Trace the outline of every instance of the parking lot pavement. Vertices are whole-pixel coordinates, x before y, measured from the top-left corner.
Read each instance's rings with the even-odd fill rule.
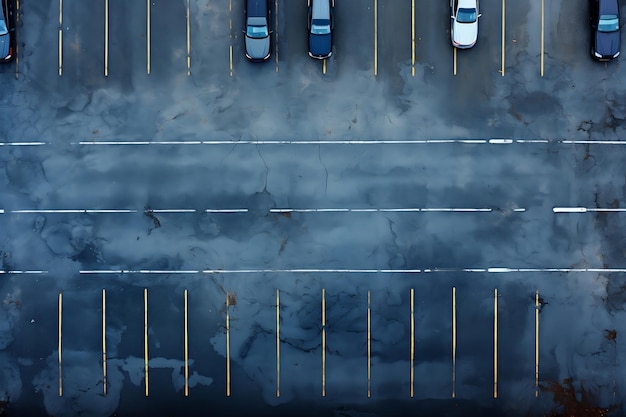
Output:
[[[0,196],[2,304],[0,324],[0,400],[8,396],[15,410],[54,415],[164,412],[206,415],[207,404],[239,414],[301,415],[305,403],[312,415],[357,409],[377,414],[447,411],[500,415],[514,405],[521,415],[547,415],[557,409],[549,389],[570,376],[575,387],[590,387],[600,408],[617,403],[625,384],[614,334],[623,334],[623,164],[624,76],[619,61],[605,65],[592,62],[583,43],[585,11],[572,4],[552,1],[545,9],[545,74],[541,75],[541,1],[506,3],[504,78],[501,72],[502,1],[483,0],[479,43],[471,50],[457,52],[458,75],[454,76],[447,3],[415,1],[415,77],[411,70],[411,2],[337,0],[335,54],[325,65],[306,56],[306,2],[272,2],[278,59],[259,65],[247,62],[243,53],[243,0],[205,0],[189,2],[190,73],[188,77],[186,2],[109,2],[109,75],[104,74],[104,2],[63,1],[63,72],[58,76],[59,2],[24,2],[19,79],[8,69],[0,75]],[[148,76],[148,3],[151,23],[150,71]],[[570,20],[581,26],[567,40]]]

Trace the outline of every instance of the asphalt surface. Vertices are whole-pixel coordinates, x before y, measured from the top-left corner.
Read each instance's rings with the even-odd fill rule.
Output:
[[[478,44],[472,50],[452,51],[447,3],[421,0],[337,0],[334,54],[327,62],[312,60],[306,54],[306,2],[272,0],[273,57],[265,64],[249,64],[243,55],[243,0],[137,1],[22,0],[19,4],[18,60],[0,68],[0,295],[0,415],[314,415],[545,415],[607,408],[613,416],[623,414],[624,376],[624,226],[624,73],[619,60],[605,65],[590,60],[586,6],[566,1],[482,2]],[[561,405],[557,387],[577,395]]]

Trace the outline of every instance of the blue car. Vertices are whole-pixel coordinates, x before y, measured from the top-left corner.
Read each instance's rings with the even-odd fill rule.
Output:
[[[334,27],[334,0],[308,0],[308,34],[309,54],[312,58],[321,59],[326,59],[332,55],[332,34]]]
[[[246,19],[245,24],[245,54],[247,59],[254,62],[262,62],[268,60],[271,54],[271,45],[269,23],[269,0],[247,0],[245,12]]]

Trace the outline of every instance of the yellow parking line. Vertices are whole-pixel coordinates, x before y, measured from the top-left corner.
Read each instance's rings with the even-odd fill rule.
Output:
[[[279,70],[279,64],[278,66],[279,60],[279,54],[278,35],[279,37],[278,30],[278,22],[279,24],[278,17],[278,0],[275,0],[275,66],[276,64],[275,70],[278,74]]]
[[[502,38],[501,51],[501,75],[504,76],[505,74],[505,0],[502,0],[502,27],[501,29],[502,33],[501,40]]]
[[[412,76],[415,76],[415,0],[412,0],[411,7],[411,39],[412,45],[411,56],[411,62]]]
[[[378,1],[374,0],[374,75],[377,76],[378,72],[378,38],[377,34],[378,26],[378,18],[377,7]]]
[[[456,330],[457,325],[456,318],[456,289],[454,286],[452,289],[452,398],[456,398],[456,336],[457,338]]]
[[[276,348],[277,358],[276,367],[277,374],[276,387],[276,396],[280,398],[280,306],[279,291],[277,288],[276,293]]]
[[[147,0],[147,21],[146,19],[147,24],[146,28],[147,40],[147,45],[146,43],[147,51],[147,74],[150,74],[150,53],[151,41],[150,37],[151,33],[151,1],[153,0]]]
[[[62,74],[62,27],[63,23],[62,18],[62,1],[64,0],[59,0],[59,16],[58,39],[58,75],[61,76]]]
[[[414,363],[415,335],[415,327],[414,304],[414,289],[412,288],[410,292],[410,308],[411,312],[410,323],[411,329],[410,352],[410,397],[413,398],[414,396]]]
[[[494,291],[494,384],[493,397],[494,399],[498,397],[498,391],[497,387],[498,383],[498,293],[497,288]]]
[[[226,396],[230,397],[231,393],[230,356],[230,336],[229,313],[229,292],[226,295]]]
[[[326,395],[326,314],[325,309],[326,311],[325,298],[325,290],[326,289],[322,288],[322,333],[322,396],[325,397]]]
[[[323,74],[326,74],[327,70],[327,61],[325,58],[323,61]]]
[[[62,391],[62,293],[63,292],[59,291],[58,298],[58,383],[59,389],[58,394],[60,398],[63,392]]]
[[[544,27],[545,19],[545,10],[544,5],[545,1],[541,0],[541,68],[540,72],[542,77],[543,77],[543,65],[544,43],[544,36],[545,31]]]
[[[104,76],[108,76],[108,69],[109,47],[109,0],[105,0],[105,58]]]
[[[190,76],[190,4],[189,0],[187,0],[186,5],[186,28],[187,34],[186,32],[187,50],[187,75]]]
[[[144,288],[144,357],[145,379],[145,396],[147,397],[149,393],[148,372],[148,292],[147,288]]]
[[[185,396],[189,396],[189,363],[188,340],[188,292],[186,288],[184,291],[184,357],[185,379]]]
[[[535,299],[535,397],[538,397],[539,389],[539,329],[539,307],[540,309],[539,300],[539,293],[537,288]]]
[[[372,292],[368,291],[367,319],[367,395],[369,399],[371,396],[371,293]]]
[[[102,351],[103,373],[103,393],[105,397],[107,394],[107,371],[106,340],[106,291],[104,288],[102,291]]]
[[[15,60],[15,78],[18,79],[19,77],[19,46],[17,42],[16,41]],[[20,14],[19,11],[20,7],[20,3],[19,0],[16,0],[16,26],[19,22],[19,18]]]
[[[232,78],[233,74],[233,46],[232,42],[233,36],[232,32],[233,28],[232,21],[232,0],[229,0],[229,73]]]
[[[456,77],[457,71],[457,48],[455,47],[453,47],[453,75],[455,75]]]

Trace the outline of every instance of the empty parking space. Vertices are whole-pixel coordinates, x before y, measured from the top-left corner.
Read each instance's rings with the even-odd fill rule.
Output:
[[[403,82],[404,73],[408,63],[411,58],[411,22],[411,1],[393,2],[378,2],[378,17],[379,21],[378,30],[378,36],[379,40],[378,45],[379,73],[391,81],[393,88],[401,90]]]
[[[70,78],[72,82],[78,85],[93,84],[93,79],[102,78],[104,63],[104,36],[105,10],[103,1],[82,1],[64,0],[61,4],[62,20],[62,50],[60,56],[59,75]],[[88,20],[84,16],[89,16]]]
[[[150,0],[151,5],[149,13],[150,19],[150,47],[149,51],[150,73],[156,76],[163,76],[169,79],[187,73],[187,11],[185,2],[173,2],[165,0]]]
[[[335,49],[337,65],[342,72],[355,71],[374,75],[375,67],[375,47],[374,14],[375,0],[345,0],[336,3],[335,14],[336,23],[335,30]],[[360,21],[362,24],[353,24]]]

